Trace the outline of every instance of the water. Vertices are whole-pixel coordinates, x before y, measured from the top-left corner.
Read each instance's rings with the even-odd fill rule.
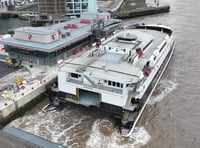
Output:
[[[199,64],[200,60],[200,46],[199,42],[200,38],[200,21],[199,17],[200,11],[200,2],[195,0],[160,0],[160,4],[171,4],[171,9],[170,13],[166,13],[125,20],[125,24],[138,23],[154,24],[161,23],[174,29],[174,38],[176,42],[175,52],[169,65],[158,86],[153,95],[138,124],[136,130],[129,139],[120,137],[117,130],[111,117],[102,113],[80,107],[69,105],[62,111],[56,111],[49,113],[41,113],[41,107],[45,105],[47,101],[39,105],[22,117],[12,122],[10,125],[21,128],[25,130],[54,141],[70,147],[97,148],[132,148],[136,147],[151,148],[200,148],[200,103],[199,99],[200,81],[199,72],[200,74],[200,68]]]
[[[17,18],[6,18],[4,19],[0,18],[0,34],[6,34],[8,29],[11,28],[15,27],[13,28],[21,27],[30,26],[30,22],[29,22],[22,20],[21,20]]]

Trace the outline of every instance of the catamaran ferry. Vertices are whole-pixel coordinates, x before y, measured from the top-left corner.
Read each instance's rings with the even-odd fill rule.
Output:
[[[82,105],[89,106],[96,106],[101,110],[113,114],[116,118],[120,119],[123,128],[122,133],[125,136],[129,136],[133,130],[143,111],[151,95],[169,62],[174,50],[174,43],[171,29],[162,25],[135,25],[134,27],[124,28],[115,32],[115,34],[105,40],[101,40],[101,44],[79,56],[67,60],[60,65],[58,73],[58,81],[52,85],[51,89],[50,100],[53,105],[57,106],[62,103],[71,102]]]

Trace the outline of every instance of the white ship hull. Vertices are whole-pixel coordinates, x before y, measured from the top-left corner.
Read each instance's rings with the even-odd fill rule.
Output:
[[[61,67],[58,76],[58,84],[56,81],[56,87],[52,87],[50,91],[50,101],[53,105],[58,106],[62,103],[68,102],[88,106],[97,106],[99,109],[112,114],[118,119],[119,123],[123,127],[122,131],[122,135],[126,137],[130,136],[142,113],[151,95],[160,79],[170,60],[174,50],[174,42],[172,39],[172,30],[163,26],[141,26],[136,27],[136,31],[129,32],[125,31],[118,33],[113,37],[109,38],[98,47],[85,54],[80,57],[66,61],[64,66]],[[125,32],[125,34],[121,33]]]
[[[174,51],[175,44],[174,42],[170,48],[168,55],[166,56],[164,60],[166,62],[163,62],[163,66],[159,68],[162,68],[157,71],[157,75],[155,75],[154,80],[153,78],[154,84],[153,82],[149,85],[153,85],[148,87],[152,88],[150,90],[150,92],[146,92],[147,96],[144,97],[144,101],[145,100],[143,105],[142,106],[141,110],[138,112],[138,116],[137,117],[134,121],[131,128],[130,129],[122,128],[122,136],[127,137],[129,137],[134,130],[135,127],[143,112],[148,102],[151,97],[151,96],[160,80],[169,63]]]

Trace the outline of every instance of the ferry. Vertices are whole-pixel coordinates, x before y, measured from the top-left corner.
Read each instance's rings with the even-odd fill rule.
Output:
[[[60,64],[59,68],[57,81],[50,86],[49,99],[53,106],[58,106],[64,103],[69,102],[89,107],[91,106],[95,106],[101,110],[113,115],[116,119],[120,121],[120,124],[122,135],[126,137],[130,136],[134,129],[151,95],[165,70],[173,54],[175,43],[173,40],[173,33],[172,29],[163,25],[146,25],[134,25],[130,27],[124,27],[114,32],[113,35],[106,38],[101,39],[101,43],[96,45],[93,49],[87,51],[83,54],[67,60]]]

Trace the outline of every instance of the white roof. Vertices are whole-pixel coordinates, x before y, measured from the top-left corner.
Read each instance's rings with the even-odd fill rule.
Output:
[[[143,74],[142,70],[146,64],[149,59],[149,58],[156,49],[157,46],[162,42],[166,35],[165,33],[151,30],[137,30],[132,32],[137,36],[137,38],[141,44],[139,45],[140,44],[137,45],[142,47],[146,46],[151,41],[153,40],[153,44],[149,47],[148,51],[145,51],[144,56],[140,58],[136,64],[132,64],[134,63],[124,60],[124,56],[128,55],[126,54],[109,52],[109,50],[107,51],[103,54],[99,56],[89,56],[90,51],[87,52],[79,57],[73,59],[65,63],[66,64],[62,67],[61,67],[60,71],[70,72],[81,73],[89,75],[91,77],[93,77],[105,80],[109,80],[118,82],[123,83],[135,83],[139,81],[139,77]],[[130,48],[128,44],[117,42],[116,43],[111,40],[109,41],[112,41],[104,44],[105,45],[111,45],[112,42],[112,47],[127,45],[126,46],[125,48]],[[134,43],[129,45],[135,48],[131,48],[130,50],[134,50],[136,47]],[[135,51],[133,53],[137,54],[135,52]]]

